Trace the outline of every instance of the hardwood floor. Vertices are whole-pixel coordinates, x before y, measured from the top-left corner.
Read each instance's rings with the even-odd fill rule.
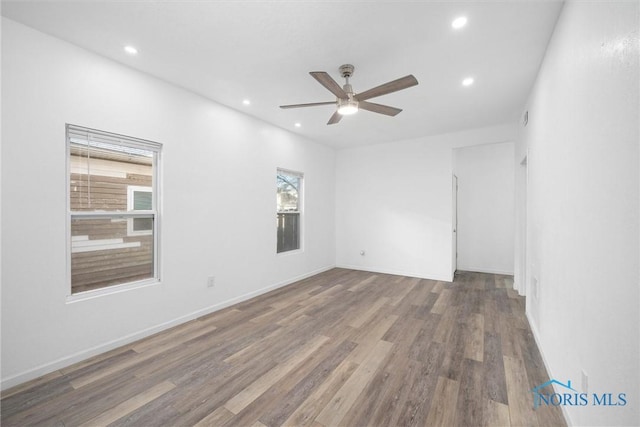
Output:
[[[462,272],[450,283],[340,269],[334,269],[117,349],[1,393],[2,426],[48,425],[55,426],[192,426],[408,426],[412,425],[445,426],[537,426],[566,425],[558,407],[534,408],[530,389],[549,379],[524,314],[524,299],[511,289],[512,281],[509,276]]]

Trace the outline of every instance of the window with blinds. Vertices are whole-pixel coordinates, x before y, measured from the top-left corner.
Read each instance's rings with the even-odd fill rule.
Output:
[[[116,286],[155,282],[159,279],[158,268],[158,209],[159,189],[157,177],[161,145],[153,142],[67,124],[66,130],[68,157],[70,255],[69,263],[71,294],[95,291]]]
[[[301,235],[302,190],[303,176],[301,173],[278,169],[276,183],[277,219],[277,253],[285,252],[300,249]]]

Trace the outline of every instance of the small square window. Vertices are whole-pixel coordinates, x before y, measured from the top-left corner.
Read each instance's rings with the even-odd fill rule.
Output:
[[[127,211],[153,211],[153,202],[152,188],[150,187],[132,186],[127,186]],[[128,218],[127,231],[129,236],[138,235],[149,235],[152,233],[153,223],[153,218]]]

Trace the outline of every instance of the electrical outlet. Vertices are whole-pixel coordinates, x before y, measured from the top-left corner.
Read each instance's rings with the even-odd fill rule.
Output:
[[[208,288],[212,288],[215,287],[215,276],[209,276],[207,280],[207,286]]]

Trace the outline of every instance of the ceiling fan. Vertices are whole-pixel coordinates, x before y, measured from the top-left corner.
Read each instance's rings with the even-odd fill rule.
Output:
[[[336,101],[331,101],[301,104],[283,105],[279,107],[284,109],[327,105],[336,105],[336,110],[326,124],[329,125],[337,123],[341,120],[343,115],[347,115],[354,114],[360,109],[390,116],[394,116],[401,112],[402,109],[380,104],[369,102],[366,100],[376,97],[391,93],[417,85],[418,81],[412,74],[386,83],[360,93],[355,93],[349,81],[354,71],[354,66],[350,64],[346,64],[339,67],[340,74],[347,81],[342,88],[327,72],[310,72],[310,75],[336,96]]]

